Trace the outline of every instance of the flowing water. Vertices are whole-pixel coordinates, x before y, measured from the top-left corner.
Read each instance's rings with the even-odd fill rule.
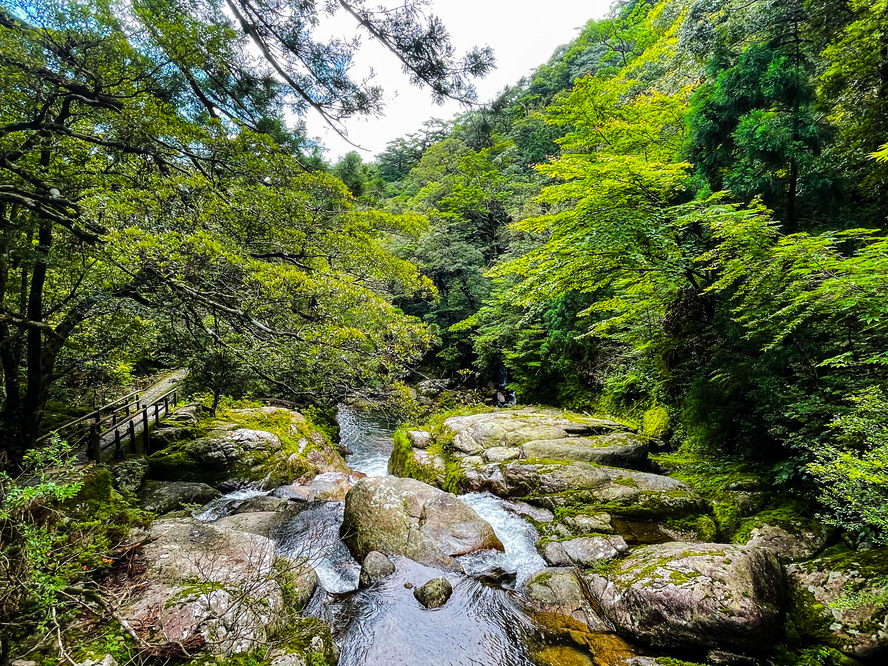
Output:
[[[400,557],[392,558],[397,568],[394,574],[367,589],[357,589],[360,568],[338,536],[343,517],[343,503],[313,501],[277,529],[279,554],[309,561],[318,573],[319,587],[304,613],[329,621],[341,651],[339,666],[532,666],[541,662],[531,659],[531,647],[540,650],[540,634],[523,611],[519,591],[531,574],[546,566],[534,547],[538,535],[532,526],[516,514],[505,509],[503,500],[486,493],[472,493],[460,497],[492,525],[506,552],[489,551],[458,557],[466,573],[443,572]],[[340,442],[354,452],[346,459],[352,469],[373,476],[386,475],[395,424],[384,417],[342,406],[339,412]],[[443,607],[432,610],[423,608],[413,596],[413,588],[444,574],[453,585],[453,594]],[[255,490],[241,490],[208,504],[199,518],[214,521],[248,498],[266,493]],[[493,572],[514,574],[513,582],[502,585],[489,584],[483,575]],[[592,663],[584,660],[546,661],[552,664]]]
[[[501,500],[489,494],[472,494],[461,497],[490,523],[505,546],[505,553],[487,552],[459,558],[467,574],[444,573],[403,558],[394,558],[396,573],[368,589],[356,590],[360,567],[337,537],[342,518],[342,504],[317,502],[280,527],[280,553],[313,561],[321,585],[306,612],[329,621],[341,650],[340,666],[383,664],[387,666],[447,665],[532,666],[527,646],[535,630],[521,609],[520,599],[514,591],[486,584],[474,576],[498,569],[516,573],[516,585],[520,587],[530,574],[546,565],[533,548],[537,534],[527,522],[503,508]],[[340,441],[354,452],[347,460],[352,469],[371,475],[385,475],[392,448],[392,434],[395,424],[370,414],[343,407],[339,411]],[[444,574],[453,586],[453,595],[441,609],[427,610],[418,603],[408,585],[417,586]]]

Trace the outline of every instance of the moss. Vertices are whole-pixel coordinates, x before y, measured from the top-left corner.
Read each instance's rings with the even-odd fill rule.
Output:
[[[706,666],[697,662],[692,662],[669,657],[657,657],[654,663],[658,666]]]
[[[804,589],[795,587],[790,590],[788,614],[795,630],[802,636],[810,640],[835,648],[841,647],[841,641],[828,629],[834,620],[829,610],[824,604],[818,603],[813,594]]]
[[[733,535],[733,542],[738,543],[746,543],[749,539],[753,530],[764,525],[773,525],[781,528],[791,533],[798,533],[802,531],[818,531],[822,529],[822,525],[809,517],[809,506],[805,503],[793,500],[784,500],[779,504],[742,520],[739,526]]]
[[[775,666],[860,666],[860,662],[843,654],[834,648],[822,645],[804,648],[800,650],[782,645],[776,648],[770,662]]]
[[[666,474],[686,483],[696,492],[707,499],[721,499],[726,490],[745,491],[759,490],[768,486],[764,471],[742,461],[710,458],[683,450],[677,453],[655,455],[650,458],[657,462]]]
[[[671,429],[671,422],[670,417],[665,408],[659,405],[655,405],[644,412],[642,419],[642,433],[651,437],[661,438],[666,436]]]
[[[432,465],[423,465],[416,460],[412,446],[406,434],[407,429],[400,429],[393,434],[394,445],[393,450],[389,463],[389,472],[396,476],[412,478],[422,481],[431,485],[437,485],[437,473]]]
[[[714,521],[717,528],[718,537],[725,542],[731,542],[734,536],[740,528],[741,524],[741,519],[740,512],[736,505],[732,502],[716,501],[712,503]]]

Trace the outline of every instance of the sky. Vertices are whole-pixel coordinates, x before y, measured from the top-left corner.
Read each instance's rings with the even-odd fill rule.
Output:
[[[463,54],[473,45],[493,47],[498,67],[476,83],[479,102],[487,102],[501,91],[547,61],[557,47],[570,42],[590,19],[604,17],[612,0],[547,0],[531,2],[527,0],[431,0],[431,11],[443,19],[458,53]],[[366,162],[385,148],[387,142],[416,131],[429,118],[449,119],[464,109],[455,100],[439,107],[432,102],[428,91],[413,87],[393,56],[369,37],[364,39],[354,72],[356,77],[366,76],[372,66],[375,75],[374,82],[385,89],[386,105],[383,118],[351,118],[346,123],[349,140],[364,149],[358,151]],[[317,114],[312,113],[306,119],[310,135],[319,138],[327,148],[326,158],[334,164],[345,153],[356,149],[336,135]],[[330,34],[352,36],[355,32],[354,23],[345,16],[337,16],[327,28]]]

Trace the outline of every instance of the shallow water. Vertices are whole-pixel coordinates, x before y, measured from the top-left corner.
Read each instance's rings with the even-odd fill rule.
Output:
[[[357,590],[360,567],[339,537],[344,505],[339,502],[311,502],[275,530],[279,554],[309,562],[318,574],[319,587],[304,613],[329,621],[341,651],[340,666],[532,666],[538,664],[586,664],[585,656],[579,661],[538,659],[547,649],[540,644],[540,634],[523,611],[519,592],[482,582],[479,577],[494,570],[515,573],[514,587],[519,591],[530,575],[546,565],[534,548],[538,536],[531,524],[504,508],[504,501],[488,493],[472,493],[460,497],[492,525],[506,552],[487,551],[459,557],[466,574],[444,572],[395,556],[396,573],[367,589]],[[340,441],[354,452],[346,459],[351,468],[371,476],[386,475],[395,424],[383,415],[361,412],[342,405],[339,413]],[[453,594],[443,608],[428,610],[413,597],[413,589],[442,574],[453,584]],[[268,492],[242,489],[209,503],[198,517],[209,522],[227,514],[242,501]],[[538,660],[530,658],[534,649]],[[575,649],[563,648],[579,655]]]

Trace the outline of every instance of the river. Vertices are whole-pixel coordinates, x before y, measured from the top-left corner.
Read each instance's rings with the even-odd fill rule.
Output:
[[[592,664],[591,660],[571,648],[557,648],[566,660],[534,659],[552,650],[524,611],[520,591],[529,576],[547,565],[534,548],[538,535],[532,526],[516,514],[504,508],[504,501],[490,494],[472,493],[460,497],[491,524],[506,550],[502,553],[490,551],[459,557],[466,574],[443,572],[400,557],[392,557],[397,572],[367,589],[358,589],[359,566],[338,536],[343,517],[342,502],[314,502],[285,522],[277,529],[278,549],[281,555],[308,559],[316,570],[320,585],[304,613],[329,621],[341,653],[339,666],[533,666],[541,664]],[[341,443],[354,452],[346,459],[353,470],[372,476],[386,475],[395,424],[381,415],[342,406],[338,416]],[[427,610],[415,600],[411,588],[444,574],[453,586],[453,595],[442,608]],[[261,491],[240,491],[208,505],[199,517],[210,521],[225,513],[226,501],[239,499]],[[500,586],[481,581],[479,575],[494,570],[515,573],[513,582]]]

